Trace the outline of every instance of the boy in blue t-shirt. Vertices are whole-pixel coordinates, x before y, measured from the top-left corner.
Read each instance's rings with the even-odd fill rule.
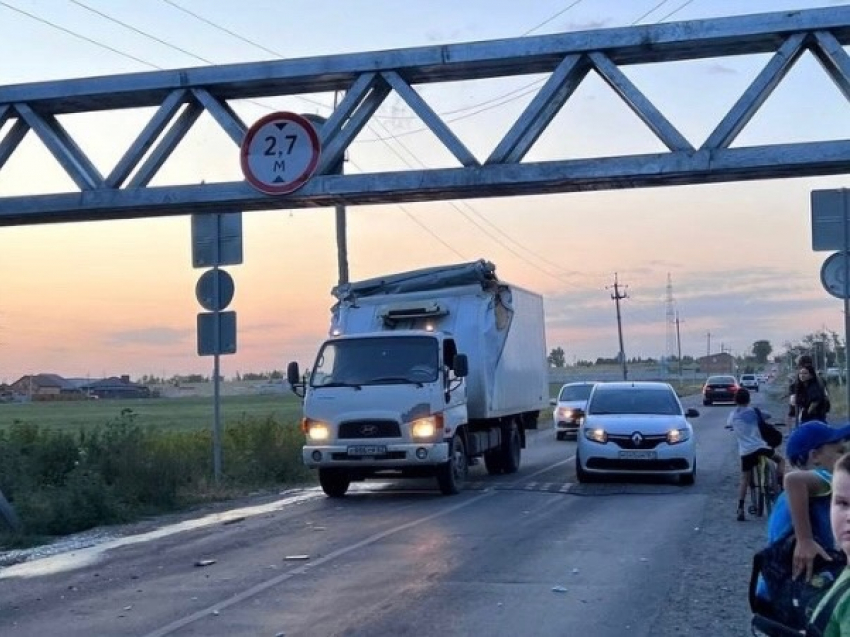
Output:
[[[830,506],[832,470],[835,463],[844,451],[844,442],[850,438],[850,425],[839,429],[817,421],[810,421],[799,426],[789,437],[786,443],[786,456],[789,462],[800,470],[789,472],[784,479],[784,491],[780,495],[768,520],[768,544],[772,544],[794,533],[796,540],[792,569],[794,578],[805,575],[807,582],[812,577],[815,557],[819,555],[827,559],[826,549],[835,549],[835,544],[830,521]],[[758,587],[758,597],[769,599],[764,583],[760,581]]]

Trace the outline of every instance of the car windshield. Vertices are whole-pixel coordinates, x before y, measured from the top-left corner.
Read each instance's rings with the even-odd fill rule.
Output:
[[[597,391],[593,396],[587,410],[588,414],[628,414],[651,415],[681,415],[682,411],[679,403],[672,391],[663,389],[628,388],[630,389]]]
[[[712,385],[732,385],[736,384],[736,380],[734,377],[726,376],[714,376],[707,379],[707,384]]]
[[[586,401],[588,398],[593,387],[593,385],[588,384],[586,385],[571,385],[563,387],[561,390],[558,400],[562,402],[575,401]]]

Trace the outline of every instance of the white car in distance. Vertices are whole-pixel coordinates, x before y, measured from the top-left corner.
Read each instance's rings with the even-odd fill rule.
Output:
[[[580,420],[584,413],[588,397],[595,384],[594,382],[574,382],[565,384],[560,389],[558,397],[550,402],[554,405],[553,416],[553,423],[557,440],[563,440],[570,436],[575,436],[578,430]]]
[[[681,485],[694,484],[696,474],[696,448],[693,429],[687,418],[699,417],[699,412],[694,408],[684,409],[671,385],[660,382],[616,382],[597,384],[591,393],[578,433],[575,463],[578,482],[588,482],[608,474],[663,475],[677,477]]]
[[[754,391],[759,392],[759,381],[756,375],[747,373],[749,374],[741,374],[739,381],[739,386]]]

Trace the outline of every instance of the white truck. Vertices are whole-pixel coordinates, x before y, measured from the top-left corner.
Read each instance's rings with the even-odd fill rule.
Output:
[[[448,495],[461,492],[470,467],[481,457],[489,474],[517,472],[528,429],[536,429],[539,412],[550,404],[542,296],[497,280],[494,264],[481,260],[471,263],[423,269],[337,286],[329,337],[320,348],[311,371],[302,378],[297,362],[290,363],[286,373],[293,391],[303,398],[304,464],[317,469],[320,485],[328,497],[343,497],[352,482],[372,478],[409,477],[435,477],[441,492]]]

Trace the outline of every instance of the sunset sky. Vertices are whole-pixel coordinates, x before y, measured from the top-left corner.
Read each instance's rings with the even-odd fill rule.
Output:
[[[768,339],[775,348],[822,328],[843,332],[842,302],[823,291],[819,269],[829,253],[811,251],[810,191],[849,186],[845,177],[831,177],[348,208],[349,262],[352,281],[396,271],[485,258],[496,263],[499,278],[543,294],[547,316],[547,348],[563,347],[568,360],[615,356],[618,348],[615,308],[611,295],[615,271],[629,296],[622,304],[626,356],[660,357],[667,351],[666,286],[670,275],[684,353],[696,356],[725,349],[741,355],[758,339]],[[474,41],[847,4],[825,0],[615,0],[427,0],[287,0],[0,0],[0,85],[122,73]],[[28,373],[51,372],[69,376],[211,374],[213,359],[196,355],[196,282],[202,271],[191,267],[190,217],[0,228],[0,381],[11,382]],[[246,212],[243,216],[244,264],[227,268],[236,282],[232,309],[238,313],[238,353],[221,358],[223,375],[284,369],[290,359],[307,366],[326,333],[338,267],[333,209]],[[765,55],[622,68],[694,145],[699,146],[770,58]],[[532,150],[527,161],[662,151],[660,143],[598,77],[591,73]],[[850,138],[850,105],[808,52],[739,136],[734,146]],[[539,75],[426,86],[420,93],[482,161],[534,95],[527,88]],[[346,173],[455,165],[399,97],[392,95],[349,150]],[[157,185],[239,180],[239,150],[205,114],[154,180]],[[153,111],[109,112],[59,117],[105,174],[119,159]],[[76,191],[71,181],[31,132],[0,172],[0,196]],[[329,115],[334,96],[323,94],[233,104],[248,125],[274,110]]]

